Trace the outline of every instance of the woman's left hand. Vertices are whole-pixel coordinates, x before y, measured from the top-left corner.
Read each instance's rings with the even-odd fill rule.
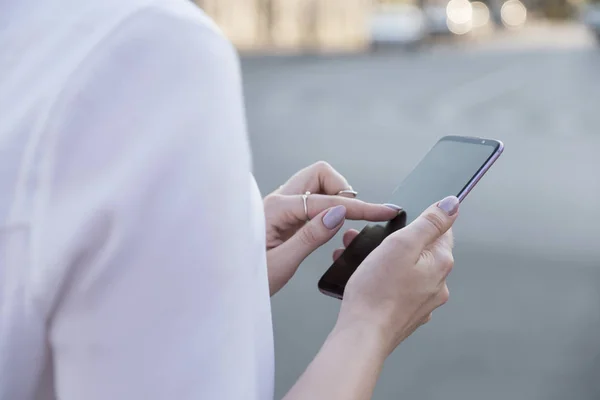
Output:
[[[366,203],[354,198],[356,194],[343,176],[325,162],[318,162],[298,172],[283,185],[264,199],[264,207],[266,219],[266,236],[269,283],[271,296],[280,290],[292,277],[303,260],[315,250],[330,240],[339,230],[346,219],[371,221],[375,222],[391,220],[398,215],[400,207],[388,204],[384,205]],[[311,193],[306,198],[306,212],[303,197],[307,192]],[[356,236],[354,231],[347,234],[348,238]]]

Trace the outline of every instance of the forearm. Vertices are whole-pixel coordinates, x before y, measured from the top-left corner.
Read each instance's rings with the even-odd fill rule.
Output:
[[[371,398],[386,357],[381,340],[378,336],[364,329],[355,329],[336,327],[329,336],[320,351],[299,380],[284,398],[284,400],[327,399],[354,400],[365,400]]]

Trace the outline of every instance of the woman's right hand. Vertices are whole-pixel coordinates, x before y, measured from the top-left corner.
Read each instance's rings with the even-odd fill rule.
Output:
[[[432,311],[447,302],[449,297],[446,279],[453,266],[453,257],[452,253],[453,241],[451,228],[457,217],[459,202],[456,197],[448,197],[429,208],[411,224],[386,238],[381,245],[368,256],[352,276],[346,287],[338,320],[335,330],[358,332],[362,337],[366,336],[375,339],[384,357],[388,356],[397,346],[420,326],[429,321]]]

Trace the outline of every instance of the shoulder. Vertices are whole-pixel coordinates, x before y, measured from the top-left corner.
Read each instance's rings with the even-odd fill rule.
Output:
[[[227,40],[215,22],[190,0],[155,0],[147,3],[139,7],[129,14],[129,16],[123,19],[122,27],[132,26],[132,28],[137,27],[142,30],[147,30],[147,33],[157,37],[168,30],[174,38],[187,39],[196,43],[205,42],[209,42],[213,44],[221,45],[229,49],[232,49],[231,43]]]
[[[176,56],[182,63],[205,60],[210,57],[215,58],[220,62],[237,63],[237,55],[232,45],[225,37],[215,23],[198,7],[188,0],[160,0],[150,1],[131,9],[112,24],[105,34],[89,51],[88,59],[118,48],[125,48],[130,52],[151,50],[152,55],[158,60],[162,57]]]
[[[69,77],[57,99],[52,113],[57,123],[62,123],[60,116],[73,120],[73,114],[85,112],[82,116],[88,122],[93,115],[87,111],[101,109],[105,114],[103,120],[110,118],[119,122],[118,116],[125,114],[131,122],[141,111],[139,122],[159,124],[161,118],[192,118],[197,122],[206,121],[210,110],[225,114],[235,113],[235,120],[244,122],[240,71],[237,53],[231,44],[208,17],[189,0],[160,0],[147,3],[131,12],[111,28],[80,61]]]
[[[205,176],[225,161],[229,167],[249,171],[250,159],[238,58],[233,47],[201,10],[183,0],[163,0],[143,6],[123,20],[101,39],[80,63],[71,75],[56,99],[50,113],[51,117],[45,127],[43,152],[52,160],[71,160],[74,166],[89,163],[88,154],[104,155],[103,158],[132,158],[134,153],[157,165],[181,165],[170,163],[176,159],[193,158],[204,163]],[[123,167],[132,168],[134,164],[126,162]],[[74,170],[61,165],[60,171]]]
[[[237,65],[237,55],[234,48],[211,18],[190,0],[109,0],[80,2],[80,0],[49,0],[40,5],[40,9],[23,18],[18,27],[12,27],[18,37],[24,37],[35,25],[49,33],[41,40],[26,45],[27,53],[37,52],[44,55],[43,62],[52,64],[55,68],[43,74],[52,75],[57,88],[67,85],[74,76],[96,63],[101,62],[118,50],[134,55],[150,51],[155,59],[177,58],[181,63],[199,62],[210,58],[233,65]],[[121,62],[112,66],[124,68],[137,66],[133,64]],[[68,13],[57,14],[54,9],[69,9]],[[54,73],[55,69],[63,72]]]

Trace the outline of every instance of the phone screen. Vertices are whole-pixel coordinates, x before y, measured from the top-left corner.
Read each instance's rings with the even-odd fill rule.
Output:
[[[352,274],[368,254],[380,244],[388,235],[410,223],[415,219],[429,206],[447,196],[453,195],[462,200],[502,151],[502,144],[494,140],[448,136],[438,141],[411,173],[394,191],[389,202],[403,207],[404,211],[395,219],[386,224],[370,225],[365,228],[323,276],[319,283],[320,290],[326,294],[341,298],[345,285]]]
[[[429,152],[416,167],[396,189],[393,193],[389,202],[403,207],[407,215],[407,223],[411,222],[433,203],[451,195],[459,197],[496,151],[498,147],[498,142],[489,140],[480,140],[474,141],[450,137],[441,139]]]

